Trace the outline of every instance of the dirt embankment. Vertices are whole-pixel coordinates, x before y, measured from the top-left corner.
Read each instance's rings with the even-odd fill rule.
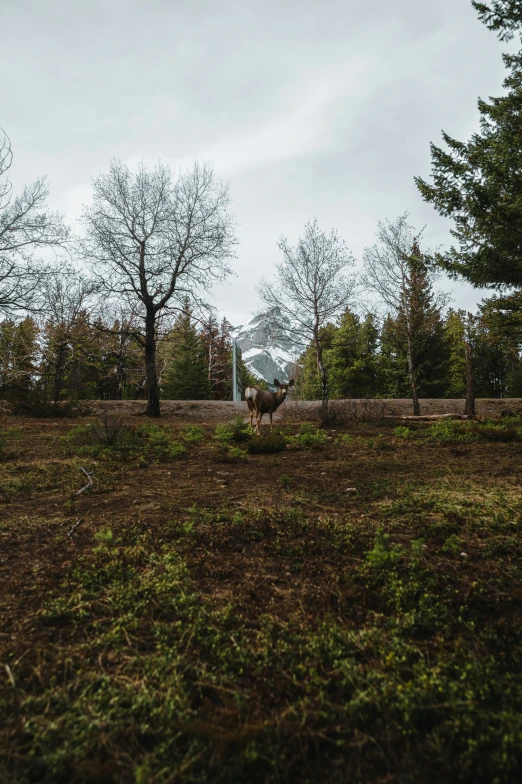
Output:
[[[248,412],[246,402],[216,401],[165,401],[161,402],[162,414],[170,418],[191,419],[206,422],[226,421],[238,415],[246,416]],[[384,400],[359,400],[333,401],[333,406],[347,404],[362,415],[367,406],[382,409],[385,415],[395,415],[400,416],[413,414],[412,403],[410,399],[388,399]],[[287,401],[275,414],[274,419],[295,418],[312,419],[319,416],[320,401]],[[499,417],[502,411],[517,411],[522,408],[522,399],[476,399],[476,413],[478,417]],[[96,415],[106,412],[113,414],[138,415],[142,413],[145,407],[144,401],[127,401],[94,401],[91,405]],[[420,404],[422,414],[463,414],[465,402],[463,399],[421,399]]]
[[[168,418],[185,419],[212,423],[228,421],[238,415],[248,416],[248,412],[246,402],[218,401],[182,401],[162,400],[161,405],[162,415]],[[378,410],[385,416],[395,415],[400,416],[413,414],[411,399],[388,399],[364,400],[349,399],[332,402],[333,406],[348,406],[355,419],[364,419],[364,413],[371,410],[373,420]],[[98,400],[86,402],[96,416],[105,413],[124,416],[139,416],[145,410],[145,400]],[[320,401],[295,401],[289,400],[274,414],[274,419],[293,420],[319,418]],[[476,413],[479,418],[499,417],[503,411],[517,412],[522,410],[522,398],[490,399],[476,399]],[[461,399],[420,399],[421,415],[448,414],[463,414],[465,401]],[[0,401],[0,414],[10,414],[10,405],[5,401]]]

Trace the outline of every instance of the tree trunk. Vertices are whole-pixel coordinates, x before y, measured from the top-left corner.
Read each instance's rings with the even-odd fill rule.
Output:
[[[145,412],[145,416],[160,417],[160,400],[156,361],[156,346],[155,323],[156,315],[154,311],[149,311],[146,316],[145,323],[145,356],[146,378],[147,406]]]
[[[473,348],[471,342],[467,341],[465,343],[466,369],[466,398],[464,414],[474,418],[475,415],[475,380],[473,364]]]
[[[411,335],[410,331],[409,320],[407,326],[408,331],[407,338],[407,353],[408,373],[411,390],[413,405],[413,412],[415,416],[420,416],[420,406],[416,387],[414,370]]]
[[[323,362],[322,350],[322,346],[317,334],[315,339],[316,347],[317,365],[321,383],[322,416],[323,421],[326,421],[328,416],[328,385],[327,372]]]

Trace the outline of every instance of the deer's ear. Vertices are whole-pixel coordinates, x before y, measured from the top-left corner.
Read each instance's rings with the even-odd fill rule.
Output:
[[[291,379],[288,383],[289,388],[294,386],[294,379]]]
[[[280,382],[276,379],[274,379],[274,386],[278,387],[280,386]]]

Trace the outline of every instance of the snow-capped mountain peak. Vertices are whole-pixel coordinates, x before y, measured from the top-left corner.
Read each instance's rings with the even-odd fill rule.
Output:
[[[248,323],[236,327],[232,332],[242,353],[243,360],[251,372],[272,386],[275,378],[281,381],[288,380],[295,373],[295,363],[304,348],[297,343],[298,339],[292,333],[292,323],[290,319],[282,314],[277,307],[256,315]]]

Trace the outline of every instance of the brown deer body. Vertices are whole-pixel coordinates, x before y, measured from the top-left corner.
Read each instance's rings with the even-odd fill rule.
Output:
[[[247,387],[245,391],[245,398],[248,405],[250,416],[250,425],[253,430],[253,420],[254,414],[256,419],[256,433],[260,435],[260,425],[262,417],[267,412],[270,417],[270,429],[272,432],[272,418],[273,414],[284,401],[288,392],[289,388],[294,386],[294,381],[292,378],[287,384],[282,384],[275,378],[274,383],[277,389],[275,393],[270,391],[264,390],[257,385]]]

